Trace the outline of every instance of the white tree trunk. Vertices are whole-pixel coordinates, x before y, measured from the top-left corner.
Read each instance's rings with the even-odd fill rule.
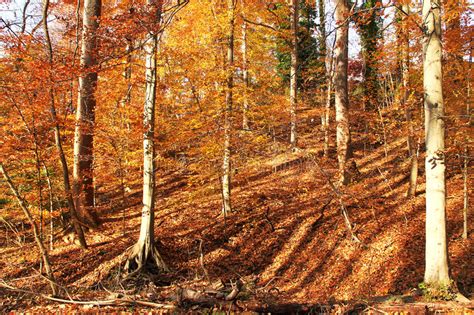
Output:
[[[223,205],[222,209],[222,213],[224,216],[232,211],[231,202],[231,144],[233,95],[234,49],[234,32],[235,10],[235,5],[234,0],[228,0],[229,28],[227,54],[227,73],[226,102],[224,112],[224,148],[223,165],[222,188]]]
[[[444,107],[442,89],[442,56],[441,35],[440,0],[423,0],[424,42],[423,79],[424,84],[425,130],[426,154],[425,162],[426,176],[426,265],[424,279],[425,283],[433,285],[448,285],[450,281],[448,265],[446,229],[445,199],[446,195],[445,186],[445,169],[444,140],[445,136],[444,113]]]
[[[139,271],[149,262],[156,265],[160,270],[169,270],[155,247],[154,240],[154,219],[155,185],[154,162],[155,157],[154,140],[156,96],[156,78],[157,74],[156,55],[158,43],[158,31],[157,26],[160,22],[162,7],[162,1],[148,0],[147,3],[151,21],[145,41],[144,48],[146,61],[145,80],[145,97],[143,121],[143,148],[144,152],[143,169],[143,184],[142,215],[139,239],[132,249],[125,268],[128,272],[132,271],[135,272]]]
[[[299,5],[298,0],[291,0],[291,34],[292,38],[291,45],[291,55],[290,78],[290,142],[293,149],[297,148],[297,99],[298,77],[298,25],[299,19],[298,15],[299,11]]]
[[[347,0],[335,0],[335,16],[337,28],[336,35],[336,43],[334,51],[335,63],[334,85],[335,93],[336,125],[336,138],[338,162],[339,174],[339,184],[345,184],[347,179],[346,172],[346,163],[348,156],[348,152],[350,144],[350,137],[348,113],[348,106],[349,104],[348,93],[348,18],[349,10]]]

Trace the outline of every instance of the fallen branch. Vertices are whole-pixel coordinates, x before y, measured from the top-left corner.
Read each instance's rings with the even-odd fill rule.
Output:
[[[140,305],[163,309],[177,309],[176,305],[170,304],[157,303],[148,301],[128,299],[129,298],[119,298],[104,300],[89,300],[89,301],[57,298],[43,294],[28,290],[13,287],[2,281],[0,285],[2,287],[12,291],[25,293],[33,295],[38,296],[44,299],[56,302],[71,304],[82,305],[107,306],[121,306],[136,305]]]
[[[184,288],[179,288],[176,295],[176,299],[179,305],[181,305],[184,303],[196,304],[204,306],[211,306],[215,305],[229,302],[233,303],[237,296],[240,292],[242,284],[239,280],[238,282],[232,283],[232,288],[231,292],[226,294],[225,292],[213,290],[206,290],[200,291],[192,289]]]
[[[337,197],[341,207],[341,211],[344,219],[345,224],[348,230],[351,235],[352,240],[353,240],[358,243],[362,243],[358,237],[356,235],[353,230],[352,224],[349,217],[346,206],[345,205],[343,201],[343,194],[334,184],[331,180],[329,176],[320,165],[317,161],[315,156],[310,154],[309,158],[313,158],[312,159],[314,163],[318,168],[320,172],[325,178],[327,182]]]

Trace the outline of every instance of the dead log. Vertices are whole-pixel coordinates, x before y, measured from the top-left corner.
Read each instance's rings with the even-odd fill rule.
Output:
[[[199,290],[187,288],[178,288],[175,299],[179,305],[189,304],[202,306],[203,307],[211,307],[216,305],[220,305],[224,304],[229,305],[233,304],[241,290],[242,286],[242,281],[238,281],[232,284],[232,290],[228,292],[211,289]]]

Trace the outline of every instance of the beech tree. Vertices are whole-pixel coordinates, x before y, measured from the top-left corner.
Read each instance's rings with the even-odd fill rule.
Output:
[[[95,93],[97,86],[97,80],[98,76],[97,69],[98,64],[97,57],[97,33],[101,11],[101,0],[85,0],[84,4],[82,22],[83,26],[80,63],[83,71],[79,79],[79,86],[76,113],[76,119],[74,149],[73,184],[76,209],[80,216],[93,226],[97,225],[97,219],[92,214],[94,203],[93,160],[93,148],[96,102]]]
[[[228,33],[226,75],[226,90],[225,97],[224,120],[224,147],[223,164],[222,168],[223,172],[222,181],[222,195],[223,201],[222,214],[225,215],[232,211],[231,202],[231,144],[233,96],[234,56],[234,44],[235,10],[235,0],[228,0],[227,4],[228,6]]]
[[[43,9],[43,27],[45,35],[47,51],[47,56],[50,69],[49,70],[49,90],[48,90],[50,106],[50,111],[53,124],[55,143],[61,165],[63,179],[63,183],[68,205],[69,212],[71,217],[72,225],[79,241],[79,243],[82,248],[86,248],[87,245],[82,227],[80,224],[73,198],[73,196],[70,184],[68,165],[62,144],[60,127],[56,111],[55,98],[54,83],[52,78],[53,66],[53,50],[49,32],[48,22],[47,17],[48,19],[49,0],[44,0]]]
[[[169,270],[155,246],[154,233],[154,215],[155,193],[155,175],[154,171],[155,151],[154,143],[155,125],[156,93],[157,67],[156,56],[158,44],[158,36],[160,32],[163,4],[163,0],[147,0],[148,28],[143,47],[145,54],[145,98],[143,120],[143,182],[142,215],[139,238],[137,243],[130,250],[129,255],[125,267],[126,271],[132,273],[139,272],[148,263],[155,266],[160,270]]]
[[[379,107],[377,93],[378,88],[377,79],[377,60],[378,42],[381,36],[380,29],[382,22],[380,15],[380,9],[382,6],[381,0],[364,0],[360,7],[359,16],[356,20],[359,24],[358,27],[361,39],[361,50],[364,63],[363,71],[364,81],[363,85],[365,98],[363,104],[364,110],[373,110]]]
[[[402,82],[402,89],[400,99],[402,107],[405,108],[405,112],[408,129],[407,144],[408,142],[408,152],[410,160],[410,168],[409,187],[407,191],[407,197],[414,197],[416,192],[418,172],[418,150],[415,135],[415,122],[413,116],[414,109],[412,104],[409,99],[410,91],[409,72],[410,62],[409,56],[410,50],[408,17],[410,12],[409,2],[406,0],[402,0],[401,7],[402,12],[397,12],[399,19],[399,28],[400,32],[399,37],[400,52],[399,57],[400,58],[399,63],[401,68]]]
[[[335,17],[337,30],[336,33],[336,40],[334,52],[335,64],[334,82],[335,96],[336,120],[336,135],[337,153],[339,173],[339,184],[345,184],[347,179],[346,172],[346,162],[349,154],[350,140],[350,136],[348,112],[349,101],[348,96],[348,28],[349,21],[348,19],[349,9],[347,0],[335,0]]]
[[[298,38],[299,6],[299,0],[291,0],[291,45],[291,51],[290,58],[291,56],[290,75],[290,142],[293,149],[297,148],[297,101],[298,79]]]
[[[243,102],[243,106],[242,129],[245,130],[250,130],[249,119],[248,115],[249,109],[249,95],[248,97],[249,89],[249,80],[248,67],[247,44],[247,23],[244,18],[242,25],[242,74],[244,83]]]
[[[445,125],[442,80],[442,57],[440,4],[439,0],[423,0],[423,28],[424,32],[423,55],[423,76],[425,119],[425,133],[426,155],[425,159],[426,181],[426,230],[425,267],[424,280],[426,284],[434,286],[445,286],[450,284],[447,249],[446,226],[446,215],[445,211],[446,201],[445,178]]]

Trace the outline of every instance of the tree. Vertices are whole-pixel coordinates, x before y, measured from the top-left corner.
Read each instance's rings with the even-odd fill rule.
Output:
[[[348,97],[348,19],[349,9],[347,0],[335,0],[335,17],[337,30],[336,33],[336,42],[334,51],[335,65],[334,83],[335,95],[336,121],[336,139],[339,174],[339,184],[345,184],[347,179],[346,172],[346,162],[349,156],[350,142],[350,135],[348,113],[349,100]]]
[[[408,128],[408,134],[407,138],[408,148],[408,152],[410,160],[410,174],[409,187],[407,191],[407,197],[411,198],[415,196],[417,183],[418,171],[418,151],[415,136],[415,122],[413,116],[414,108],[409,100],[410,90],[410,81],[409,76],[410,60],[409,56],[410,50],[408,17],[410,12],[409,2],[405,0],[401,4],[401,12],[397,11],[399,26],[399,42],[401,53],[398,55],[400,59],[399,63],[401,67],[402,81],[402,89],[400,99],[402,108],[405,108],[405,112]]]
[[[75,204],[77,212],[83,219],[87,219],[88,223],[93,226],[97,225],[97,219],[91,212],[94,206],[93,160],[93,149],[96,99],[95,92],[97,85],[98,74],[97,69],[98,64],[97,57],[97,34],[101,12],[101,0],[85,0],[84,4],[82,21],[83,25],[80,63],[83,71],[79,79],[79,85],[78,98],[76,112],[76,119],[74,149],[74,160],[73,175]]]
[[[424,104],[425,112],[425,133],[426,155],[425,159],[426,181],[426,228],[425,271],[424,280],[426,284],[436,287],[450,285],[447,249],[445,202],[446,197],[445,184],[445,129],[442,81],[442,60],[440,4],[439,0],[423,0],[423,7],[424,50],[423,67]]]
[[[63,149],[61,137],[61,132],[56,111],[55,98],[54,83],[52,78],[53,68],[53,50],[49,32],[48,22],[47,21],[49,5],[49,0],[44,0],[43,13],[43,27],[45,35],[49,68],[49,88],[48,90],[50,106],[50,111],[53,124],[55,144],[59,157],[62,169],[63,183],[68,205],[69,211],[71,217],[72,225],[79,241],[80,246],[87,249],[87,245],[82,227],[80,224],[75,204],[74,203],[72,191],[70,186],[69,171],[65,154]]]
[[[358,23],[361,40],[361,50],[364,63],[363,76],[364,74],[364,83],[363,85],[365,98],[363,104],[365,110],[372,110],[378,108],[377,87],[377,61],[378,41],[381,36],[380,27],[382,24],[382,19],[380,15],[380,9],[382,6],[381,0],[364,0],[361,6],[361,10],[356,19]]]
[[[39,249],[50,284],[52,291],[53,296],[58,294],[58,287],[55,280],[52,268],[50,263],[48,254],[39,234],[37,225],[32,216],[27,203],[25,199],[20,195],[18,190],[15,186],[6,170],[3,165],[3,163],[0,163],[0,172],[2,173],[5,180],[10,188],[12,192],[15,196],[20,206],[32,227],[35,240]]]
[[[226,90],[225,97],[224,120],[224,151],[222,171],[223,171],[222,182],[222,191],[223,203],[222,214],[225,215],[232,211],[231,202],[231,143],[232,121],[233,92],[234,60],[234,41],[235,5],[234,0],[227,0],[228,6],[228,33],[226,75]]]
[[[244,20],[242,24],[242,68],[244,85],[243,106],[243,113],[242,126],[243,130],[250,130],[248,114],[249,108],[249,99],[248,95],[249,87],[248,66],[247,45],[247,22]]]
[[[154,231],[155,179],[154,167],[155,155],[154,138],[155,130],[156,84],[157,69],[156,56],[163,4],[163,0],[147,0],[148,26],[146,38],[145,37],[143,48],[145,52],[145,98],[143,120],[143,182],[142,215],[139,238],[137,243],[131,248],[125,267],[126,272],[136,273],[140,271],[149,263],[164,271],[168,269],[160,254],[155,246]]]
[[[299,11],[299,7],[298,0],[291,0],[291,55],[290,78],[290,136],[290,142],[293,149],[297,148],[297,102],[298,80],[298,31]]]

